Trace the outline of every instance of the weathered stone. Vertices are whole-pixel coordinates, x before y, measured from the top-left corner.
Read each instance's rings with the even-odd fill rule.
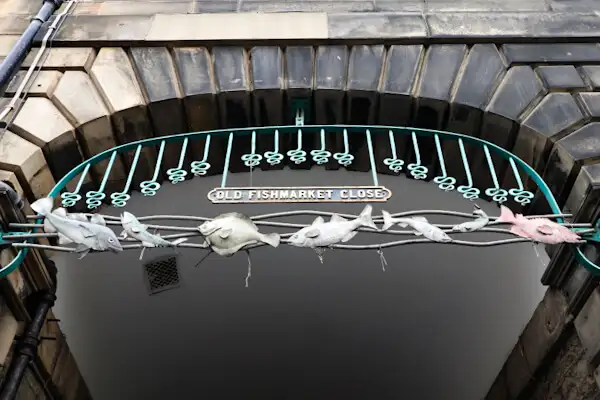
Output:
[[[431,45],[426,53],[418,87],[416,92],[417,110],[414,125],[419,128],[436,129],[442,129],[447,113],[452,87],[467,50],[466,45]],[[422,165],[426,166],[429,170],[428,179],[432,178],[437,167],[437,154],[433,138],[422,137],[418,142]],[[407,161],[414,164],[417,160],[414,152]]]
[[[600,324],[598,318],[600,315],[600,294],[597,288],[592,293],[579,314],[574,320],[574,324],[579,338],[586,351],[586,357],[593,368],[597,367],[600,363]]]
[[[532,374],[531,369],[523,351],[519,340],[517,344],[513,349],[507,359],[504,367],[506,376],[507,390],[511,398],[516,398],[528,382]]]
[[[201,14],[210,13],[222,13],[237,12],[238,2],[237,0],[221,0],[217,2],[211,1],[207,2],[201,1],[194,1],[193,13],[203,13]]]
[[[89,76],[84,71],[66,71],[59,82],[53,95],[52,99],[60,110],[80,132],[80,139],[79,143],[86,159],[118,145],[114,137],[109,113]],[[107,188],[116,191],[121,191],[127,174],[119,156],[115,160],[110,173]],[[101,182],[107,170],[108,164],[108,159],[95,164],[91,169],[96,182]]]
[[[381,12],[423,12],[425,8],[425,4],[423,1],[415,0],[404,0],[400,1],[396,0],[377,0],[375,3],[375,7],[374,11]]]
[[[153,16],[152,25],[147,35],[137,39],[151,41],[172,41],[196,39],[209,40],[296,39],[328,39],[327,15],[323,13],[244,13],[236,14],[216,13],[214,14],[161,14]]]
[[[498,83],[506,68],[503,60],[496,47],[491,44],[475,44],[471,49],[466,59],[464,68],[456,80],[454,93],[452,97],[446,130],[471,136],[479,136],[479,131],[483,114],[481,110],[488,101],[494,88]],[[461,162],[446,162],[446,169],[449,176],[456,178],[459,184],[467,183],[464,168]],[[460,160],[460,151],[456,141],[442,141],[443,152],[448,160]],[[480,151],[465,142],[465,151],[468,159],[473,159]]]
[[[451,12],[511,12],[518,11],[522,12],[529,11],[547,11],[548,7],[544,0],[534,0],[529,2],[525,2],[518,0],[493,0],[489,1],[481,0],[459,0],[455,1],[449,0],[427,0],[426,10],[428,13]]]
[[[69,70],[82,70],[89,71],[96,55],[95,49],[89,47],[83,48],[55,48],[47,49],[44,56],[44,60],[43,64],[40,62],[37,67],[41,67],[42,71],[47,69],[64,71]],[[39,49],[34,47],[30,52],[24,61],[21,65],[21,68],[29,68],[33,63]]]
[[[145,101],[132,66],[126,53],[122,48],[101,48],[90,70],[90,76],[109,109],[112,116],[114,131],[118,143],[122,144],[148,138],[153,136],[152,129],[148,119]],[[137,185],[142,181],[152,178],[154,170],[156,157],[156,151],[149,147],[144,147],[141,152],[133,182]],[[128,168],[132,165],[134,152],[127,152],[122,154]]]
[[[548,161],[549,154],[554,142],[562,138],[582,123],[586,119],[570,93],[550,93],[541,101],[523,122],[512,152],[535,169],[538,173],[543,174],[547,164],[548,169],[544,175],[546,181],[561,207],[573,181],[567,179],[570,175],[571,166],[564,164],[561,156],[562,152],[556,154],[559,158]],[[528,190],[535,191],[536,184],[522,173],[522,181]],[[509,173],[509,179],[505,184],[509,187],[514,187],[514,176]],[[537,212],[541,209],[534,207]],[[579,171],[573,171],[576,175]]]
[[[153,25],[154,17],[149,15],[99,16],[80,15],[78,16],[72,16],[65,21],[52,41],[65,41],[81,43],[99,41],[106,42],[117,41],[140,41],[144,40],[151,30],[151,26]],[[36,37],[36,42],[41,42],[46,30],[42,29]]]
[[[564,63],[568,62],[573,63],[581,63],[600,60],[600,45],[593,43],[581,43],[577,44],[569,43],[553,43],[551,44],[508,44],[502,45],[502,50],[509,63]]]
[[[413,93],[420,67],[421,60],[425,51],[422,45],[392,45],[388,51],[386,63],[383,73],[380,95],[379,120],[381,125],[400,126],[409,126],[413,101],[412,93]],[[378,161],[392,156],[391,144],[388,135],[374,135],[375,149]],[[397,157],[404,160],[408,152],[408,139],[407,135],[393,134]],[[394,173],[381,162],[378,166],[378,170],[385,173]]]
[[[566,65],[562,66],[541,66],[535,69],[547,89],[562,90],[570,89],[575,90],[583,90],[587,87],[574,66],[570,65]]]
[[[219,115],[215,97],[216,90],[211,71],[211,59],[207,48],[174,48],[174,58],[177,68],[184,97],[184,104],[188,125],[192,131],[205,131],[217,129],[219,125]],[[213,137],[210,143],[210,149],[208,161],[212,167],[207,174],[220,173],[223,167],[225,150],[223,138]],[[202,161],[204,155],[205,137],[201,135],[193,138],[193,153],[196,161]]]
[[[259,12],[263,13],[274,12],[321,12],[334,13],[357,12],[367,12],[375,10],[373,1],[360,1],[356,0],[350,1],[328,1],[306,2],[298,2],[263,0],[246,0],[241,3],[241,8],[237,11],[244,12]]]
[[[594,89],[600,88],[600,66],[596,65],[584,65],[579,68],[581,74],[590,85]]]
[[[55,184],[54,179],[46,162],[43,152],[39,147],[16,135],[10,131],[5,131],[0,138],[0,168],[9,171],[14,172],[17,176],[24,192],[30,201],[46,196]]]
[[[593,118],[600,118],[600,93],[589,92],[591,93],[579,93],[575,95],[579,99],[579,103],[588,115]]]
[[[214,47],[213,52],[213,65],[217,86],[220,92],[218,99],[219,100],[222,123],[223,127],[238,128],[252,126],[251,104],[249,96],[250,90],[247,72],[247,53],[242,47]],[[245,171],[249,170],[241,161],[241,157],[250,146],[250,135],[236,138],[233,144],[230,166],[231,172]]]
[[[73,168],[83,161],[76,138],[74,128],[69,122],[52,103],[49,99],[32,97],[26,100],[13,122],[12,128],[14,132],[41,148],[44,152],[47,161],[55,180],[59,180]],[[77,182],[71,181],[67,187],[72,190],[76,186]],[[84,184],[89,184],[89,178],[85,179]]]
[[[58,71],[40,71],[36,78],[28,85],[29,89],[27,91],[27,85],[21,93],[27,93],[28,96],[32,96],[51,97],[52,94],[62,75],[62,73]],[[10,96],[14,96],[16,92],[17,92],[25,77],[26,73],[25,71],[19,71],[11,81],[6,90],[6,95]]]
[[[7,55],[14,46],[14,45],[17,41],[19,39],[20,35],[0,35],[0,56],[4,57],[5,56]]]
[[[487,12],[467,12],[457,13],[439,13],[427,15],[426,20],[429,27],[429,38],[449,38],[468,37],[473,39],[478,38],[491,38],[498,39],[502,38],[543,37],[563,37],[572,38],[596,36],[600,35],[600,17],[595,14],[550,13],[546,12],[503,12],[499,13]]]
[[[167,48],[161,47],[135,47],[130,50],[134,67],[137,71],[149,110],[155,136],[168,136],[187,132],[187,127],[179,92],[179,84],[172,59]],[[165,146],[162,168],[164,173],[169,169],[179,167],[181,144],[173,143]],[[184,160],[183,168],[192,160],[188,151]]]
[[[414,39],[427,37],[427,29],[425,21],[421,15],[415,14],[392,14],[362,13],[335,14],[328,15],[328,30],[329,39],[360,39],[375,38],[379,40],[389,38],[412,38]]]
[[[517,131],[515,121],[519,121],[522,115],[536,98],[541,97],[545,92],[543,85],[531,68],[527,66],[516,66],[509,69],[485,110],[481,132],[481,138],[504,148],[509,148],[514,141]],[[476,167],[474,175],[475,187],[486,189],[494,186],[488,169],[485,156],[481,150],[474,163]],[[496,155],[492,155],[492,160],[498,173],[499,180],[507,167],[506,162]],[[512,174],[508,170],[507,175]]]
[[[72,15],[100,15],[104,16],[111,15],[139,15],[170,14],[194,12],[194,1],[180,1],[158,2],[152,1],[146,2],[110,0],[111,1],[78,4]]]

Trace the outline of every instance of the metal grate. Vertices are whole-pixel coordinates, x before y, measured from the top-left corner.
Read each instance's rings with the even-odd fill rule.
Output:
[[[150,295],[166,290],[175,288],[180,285],[180,279],[176,256],[169,255],[167,256],[158,257],[144,265],[145,276],[149,292]]]

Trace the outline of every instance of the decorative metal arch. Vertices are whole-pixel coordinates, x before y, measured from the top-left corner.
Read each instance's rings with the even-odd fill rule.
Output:
[[[311,161],[319,166],[333,160],[343,167],[349,167],[354,161],[354,156],[350,151],[351,138],[362,137],[366,142],[374,187],[378,185],[378,175],[373,136],[387,138],[387,145],[392,157],[384,158],[383,163],[390,173],[398,173],[405,167],[411,177],[418,180],[430,178],[443,191],[457,191],[465,198],[471,200],[479,198],[482,192],[494,202],[502,203],[510,199],[521,205],[529,204],[536,195],[524,187],[520,171],[533,181],[545,199],[557,222],[565,223],[562,212],[554,196],[540,175],[528,164],[510,152],[488,141],[456,133],[425,129],[389,126],[303,125],[303,112],[299,111],[294,126],[241,128],[188,133],[145,139],[121,145],[97,154],[74,168],[57,182],[48,196],[54,198],[61,196],[63,207],[69,208],[84,200],[88,209],[95,209],[109,199],[112,206],[121,208],[127,204],[133,190],[137,189],[145,196],[154,196],[164,183],[158,181],[163,164],[166,144],[181,143],[179,162],[173,167],[166,170],[167,180],[174,184],[184,181],[186,177],[207,175],[214,168],[209,162],[211,139],[225,136],[227,141],[221,186],[226,187],[234,140],[241,137],[250,137],[250,152],[241,156],[241,160],[246,167],[253,168],[264,162],[272,166],[284,163],[299,164]],[[472,174],[465,149],[465,143],[482,150],[488,167],[492,185],[482,190],[474,186]],[[122,190],[108,194],[106,188],[113,167],[118,154],[134,151],[134,155]],[[457,179],[447,173],[441,140],[457,142],[467,184],[459,185]],[[134,187],[133,179],[143,148],[158,146],[158,155],[151,178]],[[0,237],[0,241],[10,241],[20,250],[12,262],[0,270],[0,277],[5,276],[19,267],[28,251],[27,244],[32,242],[32,238],[15,240],[16,235],[30,232],[8,232]],[[97,190],[82,193],[82,187],[90,168],[108,159],[107,167]],[[421,161],[421,141],[424,137],[433,141],[440,173],[433,172]],[[501,188],[492,153],[507,161],[514,178],[515,187]],[[190,142],[201,139],[205,142],[202,159],[189,162],[189,170],[184,169],[186,156]],[[571,245],[578,261],[593,274],[600,275],[600,267],[587,258],[579,245]],[[412,162],[408,163],[397,154],[396,139],[405,136],[412,147]],[[343,138],[343,151],[333,152],[327,149],[326,135],[337,134]],[[593,229],[582,230],[582,238],[591,243],[600,243],[600,222],[596,222]],[[273,140],[273,148],[261,154],[257,150],[257,136],[270,135]],[[295,136],[297,146],[284,153],[280,148],[280,138]],[[316,135],[320,144],[317,148],[308,149],[303,139],[307,135]],[[80,176],[74,191],[66,191],[66,185]]]

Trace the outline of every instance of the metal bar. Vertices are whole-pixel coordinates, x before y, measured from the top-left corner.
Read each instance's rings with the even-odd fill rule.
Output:
[[[369,154],[370,163],[371,167],[371,170],[374,186],[379,186],[376,164],[374,153],[372,140],[370,131],[368,128],[366,131],[366,136]]]
[[[221,187],[226,187],[227,177],[228,172],[229,168],[231,154],[232,148],[233,136],[233,132],[230,132],[228,140],[227,150],[226,154],[224,167],[223,169]]]

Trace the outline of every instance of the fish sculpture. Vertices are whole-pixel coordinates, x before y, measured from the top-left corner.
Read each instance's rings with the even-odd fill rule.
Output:
[[[459,224],[452,227],[452,231],[457,232],[464,232],[462,233],[473,232],[479,230],[485,227],[490,221],[489,217],[478,205],[474,205],[473,215],[479,218]]]
[[[107,227],[103,217],[99,215],[93,215],[88,221],[86,216],[78,216],[70,217],[65,209],[61,207],[52,211],[53,203],[53,198],[46,197],[38,200],[31,204],[31,208],[37,213],[45,217],[49,223],[44,225],[45,231],[48,233],[58,232],[59,244],[63,244],[76,243],[75,252],[80,253],[79,260],[86,256],[90,250],[104,251],[109,250],[116,253],[122,251],[123,249],[114,231]],[[85,217],[86,221],[82,220]]]
[[[298,247],[305,247],[314,249],[322,263],[322,256],[323,248],[330,246],[337,243],[343,243],[347,242],[356,236],[357,230],[361,227],[367,227],[378,230],[372,219],[372,205],[367,205],[363,210],[358,217],[352,220],[348,220],[337,214],[333,214],[329,222],[325,222],[323,218],[319,216],[314,220],[312,224],[299,230],[288,239],[287,244]]]
[[[429,223],[427,219],[421,216],[402,218],[395,218],[391,216],[391,214],[386,211],[382,211],[382,213],[384,224],[381,231],[386,231],[395,224],[405,228],[405,227],[409,226],[414,229],[414,234],[418,236],[423,236],[435,242],[451,242],[452,240],[443,230]]]
[[[501,205],[501,215],[496,220],[496,222],[503,223],[507,223],[511,224],[510,231],[514,234],[521,237],[533,240],[535,242],[548,244],[571,243],[576,243],[582,240],[580,236],[570,230],[566,227],[546,218],[527,218],[520,214],[514,214],[508,207]]]
[[[139,258],[141,260],[146,248],[167,247],[174,247],[188,240],[185,238],[181,238],[171,241],[166,240],[159,235],[161,234],[153,234],[148,231],[148,227],[140,222],[134,215],[128,212],[125,212],[120,215],[121,222],[123,229],[120,235],[120,239],[126,239],[127,237],[131,237],[140,241],[143,247],[142,251]]]
[[[198,227],[199,232],[203,235],[210,248],[216,253],[221,256],[231,256],[245,247],[261,243],[265,243],[273,247],[278,247],[280,243],[280,235],[276,233],[270,233],[266,234],[259,232],[257,227],[251,219],[245,215],[237,212],[220,214],[211,221],[207,221]]]

